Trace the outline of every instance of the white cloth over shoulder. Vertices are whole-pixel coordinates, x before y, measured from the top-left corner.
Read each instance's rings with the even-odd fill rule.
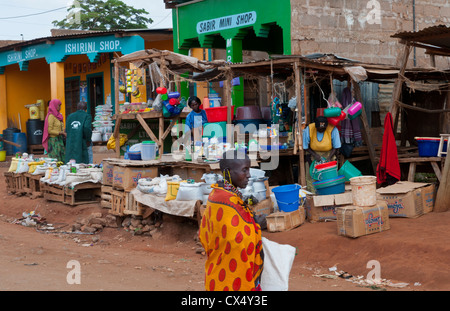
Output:
[[[296,250],[293,246],[285,244],[281,244],[271,241],[264,237],[262,237],[262,242],[264,254],[264,268],[261,277],[261,289],[264,291],[288,291],[289,276],[295,256]]]

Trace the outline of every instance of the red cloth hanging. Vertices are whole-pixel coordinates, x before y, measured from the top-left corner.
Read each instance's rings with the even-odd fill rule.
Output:
[[[376,177],[377,175],[377,182],[381,184],[387,181],[387,174],[398,180],[402,179],[401,178],[401,174],[400,165],[398,159],[397,148],[395,138],[393,131],[393,126],[392,115],[388,112],[386,115],[384,123],[384,130],[382,147],[380,155],[380,159],[377,168]]]

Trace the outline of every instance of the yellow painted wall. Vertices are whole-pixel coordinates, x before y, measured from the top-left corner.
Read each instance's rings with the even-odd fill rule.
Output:
[[[197,96],[203,103],[203,98],[208,96],[208,82],[196,82],[197,88]],[[191,51],[191,56],[201,60],[207,60],[207,56],[204,55],[204,49],[202,48],[192,48]],[[205,51],[206,55],[207,55],[208,51],[206,49]]]
[[[0,130],[2,131],[8,127],[7,121],[8,117],[7,115],[7,111],[6,84],[6,75],[4,74],[0,74]]]
[[[108,54],[102,54],[99,62],[94,66],[86,55],[76,55],[70,56],[66,59],[65,64],[65,78],[75,77],[79,77],[80,81],[87,81],[87,77],[90,75],[103,72],[104,98],[104,103],[106,103],[106,99],[108,95],[111,95],[111,81],[110,60]],[[73,68],[76,66],[76,69]]]
[[[37,59],[29,62],[28,71],[20,71],[18,64],[6,66],[4,75],[6,78],[6,102],[7,118],[15,123],[18,129],[19,127],[19,113],[21,122],[22,132],[26,132],[26,122],[29,118],[29,109],[24,106],[27,105],[36,103],[38,99],[43,99],[46,104],[50,99],[50,71],[49,66],[44,59]],[[2,132],[6,127],[6,125],[2,124]],[[4,103],[0,101],[0,106],[4,106]]]
[[[60,109],[60,113],[65,117],[65,95],[64,74],[64,63],[54,62],[50,64],[50,81],[51,95],[51,99],[59,99],[62,104]]]
[[[145,47],[145,49],[151,49],[153,48],[161,50],[166,50],[173,51],[173,40],[163,40],[161,41],[145,41],[144,45]]]

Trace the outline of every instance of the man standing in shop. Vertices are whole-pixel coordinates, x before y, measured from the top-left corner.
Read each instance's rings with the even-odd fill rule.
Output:
[[[315,122],[310,124],[303,132],[303,144],[304,148],[312,157],[312,159],[308,159],[306,166],[306,181],[308,189],[312,192],[316,192],[312,184],[313,180],[310,174],[310,166],[322,162],[328,162],[333,161],[338,148],[341,148],[341,142],[338,129],[328,123],[327,117],[320,116],[316,118]],[[311,163],[314,159],[315,163]]]
[[[306,151],[310,153],[316,162],[328,162],[332,160],[335,155],[337,150],[341,147],[341,143],[338,129],[335,127],[329,124],[327,118],[322,116],[317,117],[315,122],[310,124],[303,132],[303,145]]]
[[[66,122],[66,131],[67,135],[66,144],[66,155],[65,162],[67,163],[72,159],[76,161],[76,163],[82,163],[89,164],[89,159],[88,148],[91,143],[92,130],[91,125],[92,121],[92,117],[86,112],[87,106],[86,102],[79,102],[77,106],[77,111],[69,115]]]

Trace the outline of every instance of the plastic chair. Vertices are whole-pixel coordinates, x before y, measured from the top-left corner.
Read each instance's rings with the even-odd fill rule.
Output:
[[[450,138],[450,134],[440,134],[440,140],[438,152],[437,156],[440,157],[443,155],[445,155],[446,156],[448,152],[449,142]],[[443,150],[445,142],[447,145],[447,150],[444,152]],[[446,142],[444,141],[447,140]]]

